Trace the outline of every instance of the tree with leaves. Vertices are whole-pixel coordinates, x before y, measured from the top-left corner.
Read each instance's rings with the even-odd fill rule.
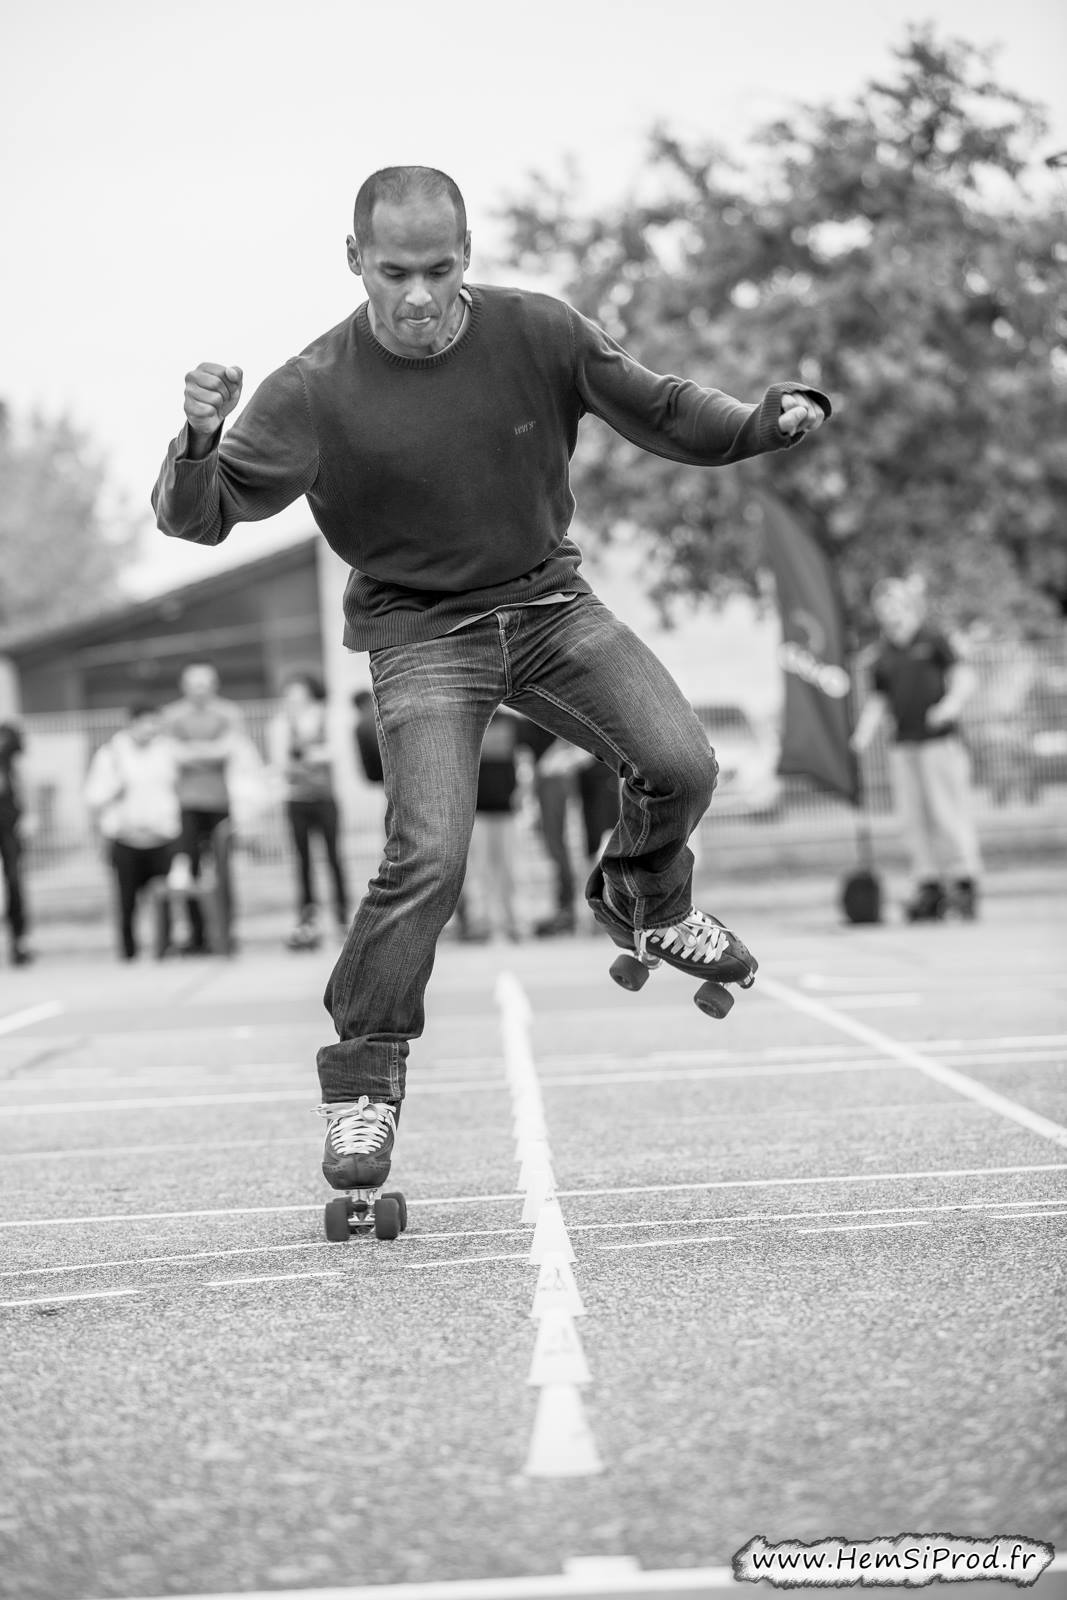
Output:
[[[70,619],[115,603],[120,578],[134,555],[136,534],[128,518],[117,508],[108,509],[107,473],[86,436],[67,419],[49,420],[35,415],[20,427],[0,402],[0,629],[22,631],[29,625]]]
[[[722,477],[649,458],[598,424],[587,426],[573,474],[582,521],[602,537],[634,529],[647,546],[651,589],[666,607],[676,597],[761,593],[760,494],[780,495],[824,540],[834,556],[850,618],[866,632],[869,590],[876,577],[919,565],[957,625],[981,619],[1001,632],[1039,631],[1067,609],[1067,236],[1062,198],[1030,190],[1044,124],[1039,108],[992,81],[988,53],[919,29],[895,53],[895,76],[872,84],[848,107],[804,106],[761,131],[745,164],[711,145],[690,149],[662,128],[651,136],[648,165],[632,198],[597,216],[581,215],[572,187],[539,180],[505,212],[511,264],[547,273],[569,299],[648,365],[748,396],[768,372],[791,372],[831,394],[836,415],[813,449],[750,463]]]

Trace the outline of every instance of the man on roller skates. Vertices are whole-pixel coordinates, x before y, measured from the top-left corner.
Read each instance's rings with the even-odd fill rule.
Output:
[[[372,174],[358,193],[347,261],[366,289],[366,303],[265,379],[223,439],[222,424],[241,398],[240,368],[202,362],[185,379],[185,426],[170,447],[152,498],[159,527],[169,535],[216,545],[236,523],[268,517],[304,494],[327,542],[352,568],[345,596],[345,644],[369,652],[389,807],[385,855],[351,926],[324,996],[338,1036],[317,1053],[323,1112],[329,1121],[322,1171],[336,1189],[376,1189],[388,1174],[410,1043],[424,1028],[423,999],[438,939],[460,896],[473,821],[480,745],[491,716],[502,702],[598,757],[620,777],[621,814],[586,893],[615,941],[704,977],[744,982],[756,966],[739,940],[692,905],[689,838],[710,801],[718,768],[700,721],[660,661],[590,591],[568,530],[574,508],[567,472],[582,415],[593,412],[638,446],[679,463],[717,467],[794,444],[830,413],[827,398],[799,381],[773,383],[755,405],[642,367],[598,327],[550,295],[464,283],[471,247],[462,195],[449,177],[429,167],[399,167]]]

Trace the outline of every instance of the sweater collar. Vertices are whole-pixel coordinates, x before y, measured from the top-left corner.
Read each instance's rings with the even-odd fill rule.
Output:
[[[462,291],[469,299],[469,306],[464,325],[458,335],[445,350],[429,357],[406,357],[390,351],[378,340],[370,326],[367,301],[358,307],[355,316],[355,325],[360,339],[388,364],[399,369],[416,370],[430,370],[448,362],[472,340],[481,317],[482,298],[478,288],[464,283]]]

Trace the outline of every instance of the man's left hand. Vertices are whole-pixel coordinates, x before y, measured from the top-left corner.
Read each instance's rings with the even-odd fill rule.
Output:
[[[957,713],[955,707],[943,700],[933,704],[927,708],[925,719],[928,726],[935,728],[943,727],[956,720]]]
[[[786,393],[781,396],[781,411],[778,421],[778,428],[784,434],[790,437],[801,437],[819,427],[824,419],[824,413],[821,406],[815,401],[804,395]]]

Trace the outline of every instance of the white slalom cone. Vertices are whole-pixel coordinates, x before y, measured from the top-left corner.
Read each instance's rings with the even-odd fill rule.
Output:
[[[551,1173],[551,1159],[547,1141],[543,1139],[531,1139],[524,1143],[517,1188],[520,1193],[529,1187],[534,1176],[543,1172]]]
[[[571,1384],[549,1384],[540,1390],[532,1437],[524,1470],[527,1476],[562,1477],[597,1474],[603,1470],[578,1389]]]
[[[516,1139],[523,1137],[528,1140],[546,1138],[545,1129],[544,1108],[540,1093],[535,1085],[524,1089],[513,1096],[513,1129]]]
[[[565,1384],[582,1385],[591,1381],[589,1368],[580,1339],[569,1312],[557,1309],[545,1313],[539,1324],[527,1382],[530,1386],[544,1387],[551,1384]]]
[[[557,1199],[554,1195],[547,1198],[541,1206],[536,1223],[529,1258],[532,1263],[539,1265],[548,1254],[562,1254],[569,1263],[576,1259]]]
[[[573,1317],[585,1315],[584,1308],[571,1266],[565,1255],[556,1253],[547,1253],[540,1264],[531,1314],[532,1319],[540,1319],[552,1310],[565,1310]]]
[[[536,1171],[530,1178],[525,1194],[521,1220],[524,1224],[537,1223],[542,1209],[546,1201],[554,1198],[555,1190],[554,1177],[550,1168]]]

